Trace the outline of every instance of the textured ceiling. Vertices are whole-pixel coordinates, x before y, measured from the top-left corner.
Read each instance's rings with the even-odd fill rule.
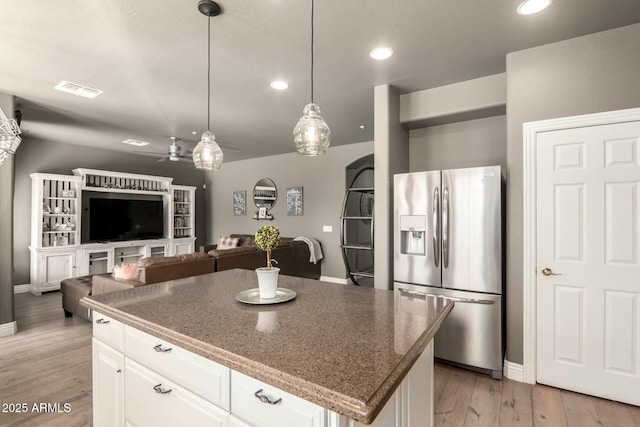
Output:
[[[197,1],[143,0],[82,1],[78,0],[4,0],[0,11],[0,92],[16,95],[23,117],[24,140],[41,139],[120,150],[165,152],[171,135],[180,138],[185,149],[192,149],[207,124],[207,19],[197,11]],[[505,71],[505,55],[510,52],[640,22],[640,0],[556,0],[549,9],[535,16],[516,15],[517,0],[392,0],[317,0],[316,4],[315,99],[332,131],[332,146],[373,140],[373,87],[390,83],[403,92],[416,91]],[[224,13],[212,20],[212,129],[225,152],[225,161],[294,151],[291,132],[310,96],[310,0],[220,0]],[[53,86],[63,79],[105,91],[93,101],[53,90]],[[386,62],[371,61],[368,52],[380,44],[394,48],[394,56]],[[129,137],[153,143],[145,148],[129,147],[119,142]],[[290,84],[286,91],[275,91],[268,86],[274,79],[284,79]]]

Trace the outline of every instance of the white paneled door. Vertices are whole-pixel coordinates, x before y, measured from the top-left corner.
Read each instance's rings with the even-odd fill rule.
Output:
[[[640,121],[587,127],[538,133],[537,141],[537,382],[628,403],[640,405],[640,147]]]

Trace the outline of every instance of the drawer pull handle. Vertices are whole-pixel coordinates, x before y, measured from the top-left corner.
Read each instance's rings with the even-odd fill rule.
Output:
[[[157,394],[167,394],[171,392],[172,390],[173,389],[168,389],[168,390],[161,388],[162,384],[159,384],[153,387],[153,388]]]
[[[159,344],[153,347],[153,349],[157,352],[169,352],[173,349],[171,348],[162,348],[162,344]]]
[[[102,318],[99,319],[95,321],[97,322],[95,323],[100,324],[108,324],[111,322],[108,320],[106,320]]]
[[[262,393],[264,389],[261,389],[254,393],[255,397],[259,399],[262,403],[270,404],[271,405],[275,405],[281,402],[283,398],[280,398],[274,401],[269,398],[269,397]]]

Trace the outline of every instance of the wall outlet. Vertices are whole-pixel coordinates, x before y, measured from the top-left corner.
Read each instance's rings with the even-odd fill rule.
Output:
[[[333,230],[332,226],[328,225],[323,225],[323,232],[332,232]]]

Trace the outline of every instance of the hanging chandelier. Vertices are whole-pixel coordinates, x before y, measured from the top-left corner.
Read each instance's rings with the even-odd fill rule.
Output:
[[[21,131],[18,124],[14,118],[7,118],[1,108],[0,110],[0,166],[9,156],[14,155],[21,141],[21,137],[19,135]]]
[[[207,107],[207,130],[202,135],[192,154],[194,164],[196,169],[209,170],[215,171],[219,170],[223,162],[223,153],[220,147],[217,143],[214,135],[210,130],[210,109],[211,87],[211,17],[216,16],[222,13],[220,6],[215,2],[211,0],[200,0],[198,4],[198,10],[204,15],[208,17],[208,43],[207,47],[208,69],[207,85],[208,90]]]
[[[296,146],[297,152],[302,155],[315,156],[325,154],[330,144],[331,134],[330,129],[320,114],[320,109],[318,105],[314,103],[314,35],[314,0],[311,0],[311,102],[304,107],[302,116],[299,120],[293,131],[293,135]]]

